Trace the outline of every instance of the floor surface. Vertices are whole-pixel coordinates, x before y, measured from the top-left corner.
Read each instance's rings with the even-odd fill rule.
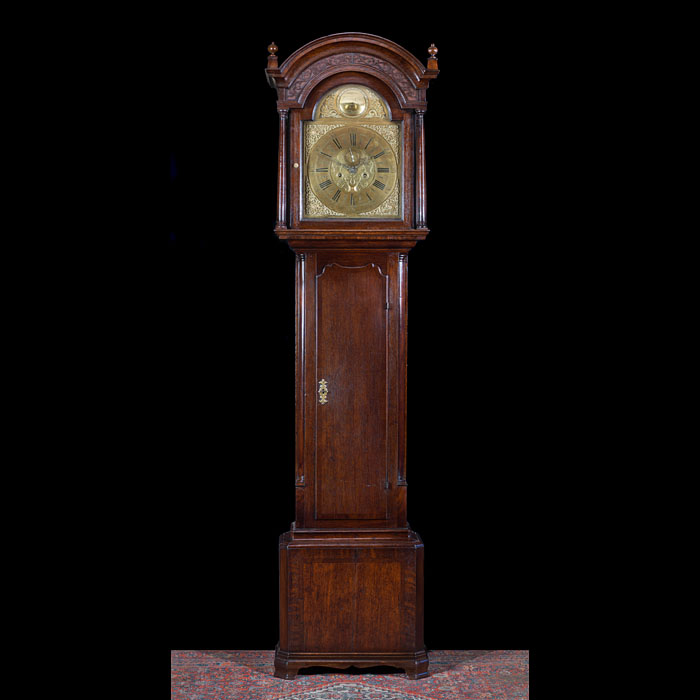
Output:
[[[367,669],[351,669],[341,672],[334,669],[318,669],[317,673],[300,672],[295,680],[284,680],[273,677],[274,651],[204,650],[171,651],[171,700],[494,700],[525,700],[529,698],[529,654],[527,650],[474,651],[446,650],[429,651],[431,677],[411,681],[403,673],[383,666],[368,674]]]

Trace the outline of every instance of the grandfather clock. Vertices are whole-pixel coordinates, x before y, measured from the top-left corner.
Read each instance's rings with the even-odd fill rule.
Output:
[[[438,74],[435,46],[431,45],[426,67],[404,48],[379,36],[343,32],[308,43],[278,65],[277,45],[268,46],[267,79],[278,95],[279,141],[276,234],[296,252],[296,520],[279,541],[280,640],[275,653],[275,676],[292,679],[303,666],[337,667],[387,665],[404,668],[409,678],[427,677],[429,664],[423,638],[423,543],[407,522],[406,435],[407,255],[416,243],[426,238],[425,153],[423,125],[428,82]]]

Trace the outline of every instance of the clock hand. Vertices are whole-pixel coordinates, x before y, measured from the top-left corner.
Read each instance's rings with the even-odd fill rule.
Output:
[[[350,172],[351,174],[355,174],[357,171],[357,167],[359,166],[348,166],[343,163],[339,161],[335,161],[337,165],[344,168]]]

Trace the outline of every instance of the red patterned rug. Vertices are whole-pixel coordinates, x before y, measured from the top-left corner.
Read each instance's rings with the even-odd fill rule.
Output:
[[[411,681],[401,672],[394,673],[332,672],[305,675],[303,671],[293,680],[276,679],[273,674],[274,651],[171,651],[171,700],[483,700],[526,700],[529,696],[529,654],[527,650],[509,651],[429,651],[431,677]]]

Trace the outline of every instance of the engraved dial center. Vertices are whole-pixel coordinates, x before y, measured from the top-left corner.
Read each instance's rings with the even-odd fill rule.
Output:
[[[359,192],[372,184],[376,169],[373,159],[367,156],[363,157],[358,149],[351,147],[340,153],[338,159],[331,162],[331,170],[337,186],[345,192]]]

